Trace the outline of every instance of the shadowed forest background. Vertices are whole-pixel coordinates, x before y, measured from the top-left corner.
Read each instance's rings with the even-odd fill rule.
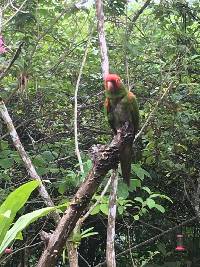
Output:
[[[131,187],[123,183],[123,179],[119,176],[115,244],[117,266],[176,267],[180,266],[195,267],[200,266],[200,158],[199,126],[200,122],[200,88],[199,84],[200,70],[200,33],[199,29],[200,15],[200,6],[199,1],[180,0],[148,1],[104,0],[105,30],[110,66],[110,72],[119,74],[126,86],[137,96],[140,113],[140,130],[147,120],[144,130],[133,145],[134,160],[132,167]],[[104,108],[105,99],[100,56],[95,7],[93,1],[51,1],[47,0],[17,1],[0,1],[0,8],[2,12],[0,23],[0,34],[3,42],[0,57],[0,96],[4,101],[23,145],[34,165],[53,201],[57,205],[69,202],[92,167],[92,162],[89,150],[95,144],[108,144],[112,139],[113,134],[106,119]],[[95,266],[105,260],[105,255],[109,191],[101,199],[82,226],[82,231],[89,229],[90,236],[79,235],[72,240],[78,246],[79,266]],[[55,229],[55,224],[51,217],[42,217],[23,231],[23,237],[12,245],[13,253],[0,257],[1,266],[35,266],[44,248],[39,233],[43,230],[50,232]],[[4,122],[0,119],[0,204],[4,201],[8,194],[30,179],[18,152],[16,151]],[[74,118],[75,90],[82,60],[87,44],[89,45],[87,57],[82,73],[77,97],[78,105],[78,142],[84,169],[82,174],[75,151]],[[44,202],[35,190],[17,216],[45,207]],[[131,251],[130,248],[157,235],[170,228],[190,219],[197,215],[197,219],[170,233]],[[176,234],[184,234],[185,252],[177,252]],[[94,196],[91,204],[97,201],[110,176],[108,173]],[[67,251],[59,259],[59,266],[68,266]],[[13,64],[7,69],[13,58]],[[145,1],[147,5],[142,11]]]

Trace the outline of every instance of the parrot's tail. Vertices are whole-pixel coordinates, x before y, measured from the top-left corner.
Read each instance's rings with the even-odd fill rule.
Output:
[[[124,145],[122,149],[120,151],[120,160],[122,175],[123,178],[125,183],[129,186],[130,184],[131,167],[132,157],[132,143],[130,144],[131,143]]]

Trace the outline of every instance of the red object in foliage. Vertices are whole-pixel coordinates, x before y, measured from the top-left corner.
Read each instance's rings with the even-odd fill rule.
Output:
[[[175,249],[177,251],[186,251],[186,249],[184,245],[183,244],[183,235],[182,234],[178,234],[177,237],[177,245]]]
[[[3,37],[0,35],[0,54],[2,54],[6,52],[7,51],[4,45]]]
[[[4,252],[6,254],[11,254],[13,252],[12,248],[6,248]]]
[[[175,250],[178,251],[185,251],[186,250],[184,246],[177,246]]]

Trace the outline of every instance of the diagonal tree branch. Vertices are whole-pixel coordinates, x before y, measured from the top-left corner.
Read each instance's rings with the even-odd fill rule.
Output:
[[[111,183],[111,178],[110,178],[107,183],[102,192],[101,193],[100,197],[89,209],[86,214],[83,214],[85,215],[81,217],[77,223],[77,226],[78,224],[80,229],[80,225],[84,224],[83,223],[89,216],[95,207],[101,202],[103,197],[106,193]]]
[[[130,126],[124,125],[124,126],[113,139],[109,146],[103,146],[103,148],[98,151],[98,154],[92,169],[85,180],[80,187],[74,197],[69,207],[64,214],[59,223],[55,231],[51,236],[47,247],[43,253],[36,267],[51,267],[55,266],[57,260],[67,239],[74,228],[78,220],[84,212],[87,206],[88,206],[93,195],[96,191],[98,187],[109,170],[114,169],[117,167],[119,160],[119,149],[127,142],[133,137],[133,132]]]

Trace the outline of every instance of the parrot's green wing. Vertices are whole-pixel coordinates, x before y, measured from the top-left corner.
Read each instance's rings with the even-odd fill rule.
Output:
[[[120,155],[120,161],[122,173],[122,175],[126,184],[129,186],[130,184],[131,167],[132,157],[132,144],[133,140],[129,142],[131,143],[126,144],[121,148]],[[134,134],[135,136],[139,128],[139,111],[137,101],[135,96],[132,92],[128,92],[127,97],[127,103],[131,112],[131,116],[130,121],[132,121],[134,130]]]
[[[136,135],[137,132],[139,128],[139,110],[137,100],[135,95],[131,92],[129,92],[128,95],[128,100],[132,116],[132,118],[134,129],[134,134]]]

